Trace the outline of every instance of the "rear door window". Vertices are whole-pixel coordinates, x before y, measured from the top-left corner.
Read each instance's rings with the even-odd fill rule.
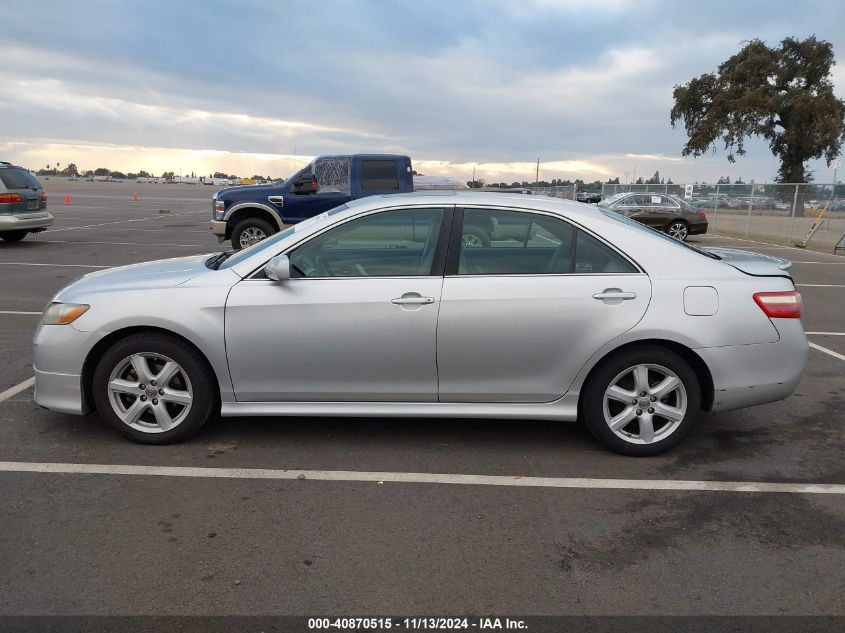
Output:
[[[35,188],[40,189],[42,187],[38,180],[27,171],[23,169],[15,168],[4,168],[0,170],[0,178],[7,189],[16,189]]]
[[[361,170],[362,188],[366,190],[398,190],[399,186],[398,171],[398,164],[396,160],[387,160],[365,159],[361,161]]]

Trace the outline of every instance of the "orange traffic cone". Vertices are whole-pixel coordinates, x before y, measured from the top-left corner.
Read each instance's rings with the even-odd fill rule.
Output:
[[[139,201],[139,196],[136,192],[133,196],[133,201]]]
[[[65,201],[64,205],[71,205],[71,199],[69,195],[70,194],[66,194]]]

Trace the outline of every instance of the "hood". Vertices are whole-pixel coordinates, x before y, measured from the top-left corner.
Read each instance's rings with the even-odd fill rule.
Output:
[[[69,300],[70,295],[76,296],[80,293],[134,289],[171,287],[184,283],[209,270],[204,263],[212,254],[160,260],[112,268],[87,274],[63,289],[57,296],[57,300]]]
[[[789,277],[788,270],[792,264],[789,260],[764,254],[736,249],[712,247],[705,247],[702,249],[720,257],[723,262],[745,273],[755,276],[776,276]]]
[[[280,183],[273,184],[251,185],[247,185],[225,188],[218,191],[215,194],[216,199],[220,200],[247,199],[256,199],[261,196],[278,194],[281,187]]]

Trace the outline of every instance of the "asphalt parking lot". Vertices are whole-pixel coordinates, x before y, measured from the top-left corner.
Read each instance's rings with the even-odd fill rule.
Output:
[[[37,319],[54,292],[78,276],[105,267],[220,250],[208,229],[210,186],[45,182],[56,222],[51,230],[18,243],[0,245],[0,462],[147,466],[132,474],[36,473],[13,468],[0,472],[0,614],[484,614],[845,615],[845,487],[827,493],[682,490],[676,482],[699,481],[845,485],[845,257],[712,236],[693,238],[696,243],[749,249],[794,259],[793,274],[804,299],[804,324],[814,348],[799,390],[785,402],[705,417],[681,447],[654,459],[623,458],[603,450],[580,425],[535,422],[375,419],[227,419],[214,422],[189,443],[159,448],[125,442],[94,415],[82,418],[43,411],[32,402],[30,341]],[[255,478],[234,468],[320,472],[305,478]],[[331,480],[334,471],[384,473],[383,481]],[[530,478],[584,478],[570,487],[519,484]],[[649,480],[643,489],[603,488],[598,480]],[[395,482],[403,472],[444,474],[437,482]],[[189,467],[185,477],[162,474],[156,467]],[[452,475],[491,475],[473,484]],[[211,469],[227,469],[225,478],[211,476]]]

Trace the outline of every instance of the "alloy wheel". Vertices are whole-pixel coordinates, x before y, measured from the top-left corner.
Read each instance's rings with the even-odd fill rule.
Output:
[[[674,222],[669,226],[668,234],[672,237],[678,240],[683,241],[687,238],[688,234],[688,228],[686,224],[682,222]]]
[[[193,401],[193,389],[188,375],[180,365],[167,356],[150,352],[134,353],[120,361],[112,371],[107,385],[109,400],[114,412],[123,423],[136,430],[146,433],[161,433],[171,430],[185,420],[191,409]]]
[[[677,429],[686,416],[688,403],[686,388],[678,376],[666,367],[654,364],[638,364],[619,373],[611,382],[604,394],[603,405],[604,419],[611,431],[626,442],[637,444],[648,444],[665,439]]]
[[[265,239],[267,236],[265,232],[260,228],[256,227],[248,227],[240,233],[239,241],[241,248],[245,248]]]

